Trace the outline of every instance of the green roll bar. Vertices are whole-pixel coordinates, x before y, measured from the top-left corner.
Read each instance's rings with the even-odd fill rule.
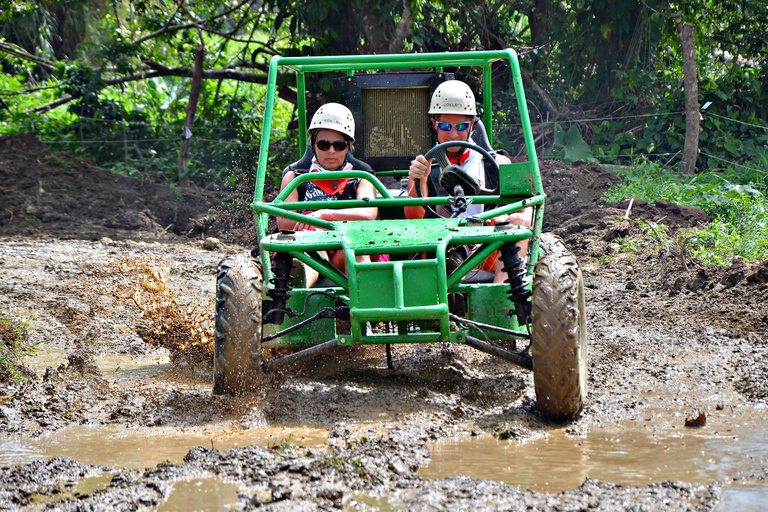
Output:
[[[477,217],[484,218],[516,210],[526,206],[538,206],[535,210],[533,233],[540,233],[543,216],[544,195],[517,54],[512,48],[502,50],[465,52],[298,57],[274,56],[270,61],[264,114],[256,180],[252,207],[259,241],[265,237],[269,214],[307,222],[308,218],[290,210],[313,208],[310,204],[295,205],[283,201],[290,191],[301,182],[310,178],[301,176],[271,204],[265,203],[263,197],[276,93],[278,70],[286,69],[296,73],[298,99],[297,104],[299,120],[299,150],[302,155],[307,145],[306,90],[306,73],[344,71],[350,76],[357,70],[433,69],[441,71],[445,67],[473,66],[481,68],[483,73],[483,118],[492,144],[492,93],[491,66],[493,62],[504,60],[508,62],[511,70],[528,159],[531,165],[533,197],[522,201],[517,201]],[[361,204],[356,201],[347,201],[335,207],[355,207],[359,206],[394,207],[448,204],[447,198],[393,198],[373,175],[361,176],[370,180],[382,198]],[[472,199],[477,203],[498,203],[500,196],[477,196]],[[269,255],[262,251],[261,259],[266,278],[270,275]],[[313,218],[318,222],[308,222],[324,229],[332,229],[332,223]],[[538,254],[538,237],[534,237],[531,254]],[[351,176],[358,177],[364,171],[349,171]],[[347,177],[345,173],[336,173],[335,177]],[[326,202],[323,207],[334,207]],[[531,257],[531,268],[536,259]]]

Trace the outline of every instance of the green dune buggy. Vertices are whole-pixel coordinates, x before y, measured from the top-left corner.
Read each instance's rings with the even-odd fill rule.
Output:
[[[214,369],[214,394],[244,393],[256,388],[264,374],[324,352],[357,345],[385,344],[390,367],[392,343],[462,343],[533,371],[537,403],[544,416],[570,420],[580,412],[586,399],[587,359],[586,309],[582,273],[576,260],[557,236],[541,232],[545,200],[516,52],[508,48],[502,51],[322,57],[273,57],[270,65],[253,209],[259,249],[222,260],[218,270]],[[303,160],[308,159],[306,81],[314,75],[332,80],[331,92],[352,110],[356,123],[355,156],[361,160],[354,170],[312,174],[312,179],[358,178],[370,181],[378,192],[374,201],[346,200],[323,202],[285,202],[287,195],[310,175],[299,175],[270,203],[263,199],[278,79],[294,78],[298,92],[299,149]],[[492,70],[510,72],[528,161],[499,166],[499,193],[490,194],[450,164],[428,128],[426,111],[431,92],[457,68],[476,68],[482,76],[482,112],[470,144],[492,160],[492,115]],[[435,157],[441,166],[440,183],[446,196],[405,198],[397,184],[407,175],[409,162],[417,153]],[[494,206],[473,217],[404,219],[404,206],[457,206],[469,202]],[[304,216],[296,210],[357,207],[378,206],[377,221],[330,222]],[[498,250],[509,278],[506,283],[493,284],[475,268]],[[486,225],[486,219],[532,206],[533,226]],[[269,216],[283,217],[315,226],[318,230],[267,234]],[[320,251],[343,251],[347,265],[346,276],[319,255]],[[322,277],[314,287],[308,289],[301,277],[302,263],[316,269]],[[517,242],[529,239],[528,258],[520,257]],[[457,248],[466,248],[463,259],[453,258]],[[356,262],[359,255],[372,255],[371,262]]]

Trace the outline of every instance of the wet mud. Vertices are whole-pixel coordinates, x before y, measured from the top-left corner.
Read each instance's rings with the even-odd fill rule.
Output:
[[[716,510],[737,489],[750,489],[759,498],[768,468],[768,446],[759,433],[768,430],[768,300],[768,263],[736,261],[729,269],[707,267],[683,257],[674,245],[624,253],[618,239],[640,228],[622,218],[628,205],[604,203],[599,199],[611,176],[597,167],[541,163],[551,200],[544,229],[560,234],[580,261],[585,277],[589,334],[589,395],[584,412],[571,424],[553,424],[538,413],[531,373],[461,345],[395,346],[392,350],[394,369],[388,369],[383,346],[341,350],[295,367],[258,393],[243,397],[212,396],[208,359],[216,266],[224,256],[249,249],[247,241],[234,235],[213,241],[204,230],[192,238],[142,229],[129,238],[108,230],[96,238],[76,230],[70,238],[44,231],[45,223],[30,219],[25,232],[6,231],[0,241],[0,312],[28,322],[29,339],[40,351],[25,367],[35,376],[21,383],[5,377],[0,384],[0,446],[28,446],[80,428],[171,438],[182,434],[205,440],[162,461],[128,463],[82,455],[34,458],[34,454],[0,462],[0,510],[169,510],[182,493],[225,488],[208,509],[267,510]],[[676,228],[693,225],[706,217],[671,205],[633,205],[633,215],[655,221],[663,216]],[[539,461],[535,451],[547,449],[575,469],[579,479],[542,484],[557,477],[558,466]],[[475,470],[461,460],[495,451],[509,454],[493,469]],[[731,443],[737,463],[724,463],[713,445]],[[247,445],[248,435],[261,429],[271,435]],[[686,421],[704,414],[704,424],[686,427]],[[634,465],[641,476],[627,479]],[[693,449],[705,455],[686,458]],[[714,471],[695,471],[714,464]],[[294,435],[307,428],[314,434]]]

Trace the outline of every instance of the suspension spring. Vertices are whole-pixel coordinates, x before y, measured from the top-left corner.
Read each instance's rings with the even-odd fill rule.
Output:
[[[268,281],[274,286],[266,294],[272,299],[272,310],[285,310],[288,299],[292,296],[290,283],[291,277],[291,271],[293,267],[293,259],[291,255],[286,253],[274,253],[272,260],[272,266],[273,278]],[[275,317],[272,321],[281,325],[284,320],[284,313],[276,311],[272,314]]]
[[[514,310],[509,312],[516,315],[520,326],[524,326],[528,324],[531,314],[531,305],[530,301],[531,291],[525,287],[527,284],[525,278],[526,270],[524,267],[525,261],[519,256],[520,248],[517,244],[508,243],[503,245],[501,249],[501,258],[504,265],[503,270],[508,276],[505,282],[510,285],[510,290],[508,291],[509,299],[514,305]]]

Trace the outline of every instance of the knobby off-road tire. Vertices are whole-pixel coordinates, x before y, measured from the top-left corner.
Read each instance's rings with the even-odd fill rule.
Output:
[[[242,394],[255,390],[259,382],[262,358],[261,342],[262,296],[263,277],[260,263],[247,252],[226,258],[219,264],[217,276],[213,394]]]
[[[569,252],[560,238],[551,233],[542,233],[540,245],[542,252],[534,271],[532,302],[532,354],[536,397],[540,410],[550,418],[564,420],[574,418],[582,409],[586,399],[587,361],[587,342],[586,307],[582,272],[574,256]]]

